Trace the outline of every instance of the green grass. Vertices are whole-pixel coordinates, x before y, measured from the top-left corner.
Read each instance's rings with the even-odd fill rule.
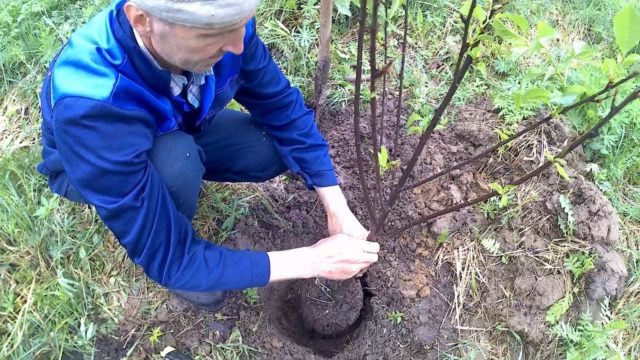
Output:
[[[0,330],[0,358],[18,357],[32,357],[55,358],[64,352],[77,351],[90,354],[96,336],[112,330],[114,325],[120,318],[120,303],[125,294],[123,280],[131,269],[124,260],[124,255],[106,235],[105,229],[93,211],[83,207],[70,205],[47,191],[42,177],[36,174],[33,168],[37,153],[31,149],[25,149],[0,158],[1,177],[0,182],[0,237],[2,249],[0,256],[0,280],[2,284],[0,296],[2,324]]]
[[[128,294],[147,284],[90,208],[72,204],[49,193],[45,180],[34,170],[39,158],[39,106],[37,100],[41,79],[51,58],[72,31],[109,0],[7,0],[0,10],[0,358],[19,359],[42,358],[58,359],[74,352],[90,355],[99,336],[113,332],[122,316],[120,312]],[[636,106],[603,131],[603,135],[586,146],[588,161],[599,165],[591,176],[610,199],[623,218],[630,276],[624,296],[611,307],[611,321],[622,320],[628,327],[605,337],[631,358],[640,356],[640,208],[640,106]],[[455,12],[458,5],[442,0],[412,2],[406,76],[408,95],[406,102],[424,117],[445,90],[451,75],[449,65],[456,53],[459,33]],[[286,73],[308,96],[312,90],[318,27],[317,1],[270,0],[262,3],[258,13],[259,32]],[[538,1],[514,0],[507,10],[523,14],[533,23],[545,19],[560,32],[560,44],[567,45],[580,38],[594,47],[602,57],[614,56],[611,18],[628,1],[621,0],[596,0]],[[541,64],[539,59],[516,59],[509,55],[507,47],[494,48],[488,79],[475,70],[470,73],[455,100],[456,105],[466,103],[487,92],[505,110],[504,122],[515,122],[538,111],[537,107],[513,110],[512,94],[525,75],[522,64]],[[195,224],[201,235],[222,242],[254,201],[262,201],[251,188],[207,185]],[[347,105],[353,94],[353,85],[345,79],[353,74],[356,54],[355,37],[355,19],[340,15],[335,18],[329,105],[335,108]],[[403,13],[398,9],[389,20],[389,56],[394,62],[395,73],[390,78],[390,85],[396,85],[399,66]],[[251,351],[242,341],[241,334],[235,334],[227,344],[218,344],[212,357],[242,357]],[[584,126],[585,113],[575,112],[568,117],[577,130]],[[250,293],[247,301],[257,300]]]

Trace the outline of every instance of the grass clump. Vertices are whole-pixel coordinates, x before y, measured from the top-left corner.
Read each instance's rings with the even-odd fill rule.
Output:
[[[0,158],[0,240],[1,246],[0,265],[0,315],[3,319],[0,329],[0,358],[21,358],[28,357],[55,358],[70,352],[91,353],[96,337],[112,330],[114,325],[120,318],[120,308],[125,290],[122,285],[130,267],[123,265],[124,253],[107,241],[106,230],[93,211],[86,208],[72,205],[47,191],[45,181],[34,169],[36,154],[31,151],[20,151]]]

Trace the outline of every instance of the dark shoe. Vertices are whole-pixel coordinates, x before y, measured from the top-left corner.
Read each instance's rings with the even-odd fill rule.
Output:
[[[203,310],[214,312],[216,312],[222,308],[224,304],[226,297],[226,291],[196,292],[176,290],[171,290],[169,291],[177,297],[190,303]]]

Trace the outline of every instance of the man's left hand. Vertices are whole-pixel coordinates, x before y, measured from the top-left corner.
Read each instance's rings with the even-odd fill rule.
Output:
[[[329,235],[331,236],[339,234],[345,234],[355,238],[366,239],[369,233],[358,220],[348,207],[346,207],[339,212],[332,212],[327,214],[328,230]]]
[[[329,235],[345,234],[355,238],[366,239],[369,233],[362,225],[352,212],[347,204],[346,200],[339,186],[316,188],[318,194],[327,214],[328,230]]]

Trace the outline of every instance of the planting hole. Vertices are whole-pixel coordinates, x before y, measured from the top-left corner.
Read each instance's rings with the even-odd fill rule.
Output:
[[[369,301],[372,295],[367,289],[364,279],[352,279],[345,281],[334,281],[319,279],[292,282],[278,294],[280,305],[276,314],[279,329],[288,337],[298,344],[308,348],[318,355],[332,357],[342,352],[346,346],[360,335],[358,330],[371,312]]]

